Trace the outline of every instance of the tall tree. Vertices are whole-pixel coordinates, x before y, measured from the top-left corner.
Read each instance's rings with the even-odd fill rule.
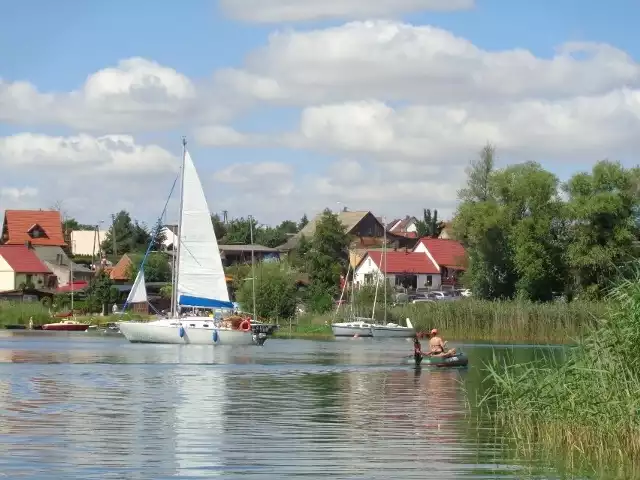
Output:
[[[350,239],[344,226],[336,214],[332,213],[330,209],[325,209],[322,215],[316,224],[310,250],[307,254],[310,278],[313,286],[331,295],[335,295],[339,288],[340,274],[347,270],[348,258],[348,248]]]
[[[634,258],[639,233],[638,216],[640,209],[640,198],[638,194],[638,169],[626,169],[617,162],[601,161],[594,166],[591,173],[577,173],[563,187],[569,197],[568,208],[571,221],[569,247],[567,253],[569,266],[574,274],[576,289],[586,296],[599,296],[606,288],[618,269]]]
[[[423,219],[417,221],[417,233],[419,237],[423,237],[438,238],[445,226],[444,222],[438,221],[438,212],[435,208],[432,215],[431,209],[423,209]]]
[[[225,223],[223,222],[218,214],[213,214],[211,217],[213,225],[216,238],[219,241],[225,237],[227,230]]]
[[[479,158],[471,162],[466,170],[467,178],[467,186],[458,192],[458,197],[461,201],[478,202],[486,201],[490,199],[490,186],[491,176],[495,167],[495,154],[496,150],[494,145],[487,143],[480,152]]]
[[[114,254],[114,235],[115,237],[115,243],[116,253],[120,255],[125,253],[145,251],[151,241],[151,236],[145,227],[136,221],[133,221],[129,213],[123,210],[114,216],[112,224],[106,234],[102,246],[103,251],[109,254]]]
[[[165,232],[164,226],[161,219],[158,219],[151,233],[153,236],[152,241],[152,245],[151,249],[154,251],[163,251],[165,248],[165,243],[167,239],[167,236]]]
[[[309,222],[309,221],[306,214],[303,214],[303,215],[299,221],[297,226],[297,230],[298,232],[302,230]]]
[[[145,281],[150,282],[167,282],[171,281],[171,269],[170,260],[167,254],[162,252],[151,252],[145,261],[144,270]],[[127,275],[132,283],[135,280],[144,256],[143,254],[139,254],[131,256],[131,264],[127,271]]]

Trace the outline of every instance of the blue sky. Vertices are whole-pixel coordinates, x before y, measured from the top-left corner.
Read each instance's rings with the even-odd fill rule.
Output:
[[[215,0],[192,0],[188,2],[23,0],[5,3],[0,20],[0,76],[6,85],[28,81],[41,94],[65,95],[81,89],[89,76],[129,58],[142,58],[173,70],[193,83],[199,91],[189,106],[171,104],[181,113],[158,127],[149,123],[163,100],[146,93],[135,101],[136,120],[130,104],[126,104],[127,122],[93,122],[102,113],[94,106],[73,106],[87,113],[86,121],[72,120],[26,108],[14,92],[0,97],[0,135],[6,138],[25,133],[58,137],[131,135],[137,145],[156,145],[178,156],[181,135],[187,135],[213,211],[227,209],[234,215],[254,214],[269,224],[341,202],[358,209],[372,209],[391,218],[418,213],[423,206],[453,212],[463,166],[493,133],[506,145],[497,144],[502,164],[528,159],[539,161],[565,178],[578,169],[586,169],[606,152],[630,166],[638,162],[630,155],[638,146],[629,135],[604,131],[602,141],[592,138],[576,152],[561,144],[599,130],[602,121],[632,129],[638,125],[640,72],[636,72],[640,49],[635,30],[640,13],[640,3],[629,0],[585,3],[574,0],[526,2],[477,0],[473,9],[449,12],[419,11],[391,13],[387,21],[408,27],[391,43],[380,33],[361,54],[372,54],[366,65],[373,74],[362,79],[362,97],[351,73],[322,53],[332,31],[341,31],[348,22],[369,20],[368,16],[337,15],[327,20],[314,18],[312,10],[307,21],[262,23],[232,19]],[[118,205],[131,208],[135,215],[149,222],[160,209],[163,186],[171,187],[170,174],[159,172],[152,195],[134,193],[141,181],[132,175],[91,174],[91,155],[82,158],[86,174],[81,180],[62,182],[60,178],[74,178],[77,168],[61,164],[65,153],[56,152],[56,171],[33,169],[36,159],[24,164],[15,159],[3,166],[1,209],[19,205],[49,207],[54,201],[72,198],[68,213],[89,222]],[[503,92],[508,85],[495,85],[495,97],[483,112],[492,92],[472,96],[463,85],[469,78],[488,74],[480,64],[494,61],[486,55],[514,50],[527,51],[531,58],[553,60],[558,46],[570,41],[607,44],[628,55],[628,59],[599,50],[597,62],[590,54],[575,53],[572,67],[533,66],[538,87],[531,81],[506,97]],[[545,131],[531,138],[511,126],[517,102],[542,102],[546,105],[545,122],[552,124],[551,113],[571,106],[570,123],[565,117],[557,138]],[[402,109],[416,106],[425,110],[438,106],[438,115],[465,109],[485,125],[476,134],[456,123],[442,133],[431,109],[424,112],[437,132],[404,136],[408,112]],[[349,111],[362,120],[351,124],[340,106],[354,102],[378,102],[394,107],[393,139],[378,146],[377,139],[389,132],[380,124],[370,126],[366,116],[377,117],[373,110]],[[279,68],[277,64],[301,37],[292,36],[286,46],[269,44],[269,36],[277,31],[286,36],[292,32],[326,34],[309,60],[294,55]],[[277,101],[240,87],[238,72],[249,72],[276,83],[281,90]],[[381,61],[401,62],[402,53],[387,57],[390,48],[407,53],[407,75],[380,80],[372,50],[379,47]],[[445,39],[417,29],[430,25],[467,41],[483,53],[484,59],[470,58],[476,53],[444,45]],[[243,140],[199,142],[195,131],[213,125],[243,134]],[[508,58],[499,58],[500,78],[515,79],[530,62],[523,56],[510,74]],[[302,111],[333,105],[335,118],[325,111],[311,110],[308,129],[301,128]],[[307,68],[324,79],[316,84],[292,78]],[[136,77],[127,84],[137,95],[149,82]],[[107,200],[122,181],[126,186],[120,203]],[[220,80],[219,72],[234,68],[232,85]],[[227,102],[226,113],[209,118],[211,110]],[[226,168],[234,169],[235,181],[220,181]],[[47,164],[45,147],[38,147],[38,161]],[[411,62],[424,64],[425,72],[413,73]],[[451,83],[444,96],[428,93]],[[0,160],[16,153],[15,147],[0,152]],[[196,122],[187,113],[196,107],[201,117]],[[447,56],[446,63],[437,63],[439,47]],[[424,161],[415,152],[423,143],[426,149]],[[34,187],[39,193],[17,194],[26,187]],[[441,69],[450,79],[433,79]],[[279,138],[285,134],[297,134],[296,141]],[[442,135],[451,135],[452,140],[439,145]],[[412,86],[424,78],[424,91]],[[85,186],[79,194],[73,185],[77,182]],[[274,54],[254,54],[265,47]],[[464,145],[456,146],[454,140],[462,135]],[[432,54],[415,54],[416,49],[429,50]],[[346,138],[347,133],[359,134],[362,138]],[[345,164],[353,174],[339,172]],[[606,107],[608,116],[595,118]],[[543,121],[532,116],[531,126]]]

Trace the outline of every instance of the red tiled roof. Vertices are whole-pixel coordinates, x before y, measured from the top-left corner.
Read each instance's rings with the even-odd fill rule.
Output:
[[[4,228],[6,228],[7,238],[2,240],[4,244],[13,245],[23,245],[28,241],[35,246],[66,246],[62,230],[62,222],[60,212],[56,211],[34,210],[5,210]],[[44,230],[45,236],[33,238],[29,235],[29,231],[34,225],[38,225]]]
[[[75,291],[73,292],[80,291],[87,289],[89,285],[87,281],[75,281],[72,283],[68,284],[64,286],[58,287],[56,291],[60,293],[68,292]]]
[[[0,248],[0,254],[13,270],[16,273],[34,274],[41,273],[45,274],[51,272],[37,256],[34,251],[23,245],[2,245]]]
[[[385,252],[386,259],[382,257],[383,251],[367,251],[367,254],[378,267],[385,273],[393,274],[400,273],[425,274],[439,274],[440,272],[426,254],[417,252],[411,252],[389,251]],[[384,268],[386,263],[386,272],[384,272]]]
[[[441,239],[424,237],[420,239],[418,244],[422,243],[427,249],[439,266],[465,268],[466,251],[460,242],[449,239]]]
[[[109,274],[112,280],[129,280],[128,271],[129,267],[132,263],[130,257],[125,253],[120,259],[116,265],[112,268]]]

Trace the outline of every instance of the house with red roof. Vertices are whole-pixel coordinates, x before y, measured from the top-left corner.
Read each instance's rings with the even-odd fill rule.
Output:
[[[57,279],[50,270],[38,257],[33,250],[24,245],[0,245],[0,292],[14,291],[19,290],[25,287],[31,287],[35,289],[52,289],[56,287]]]
[[[395,219],[387,225],[387,231],[392,234],[409,238],[418,238],[417,229],[418,221],[416,217],[412,216],[406,216],[402,219]]]
[[[358,285],[373,284],[385,278],[393,286],[400,286],[411,289],[432,287],[437,288],[440,284],[440,270],[431,260],[428,256],[420,252],[404,251],[390,251],[368,250],[354,270],[354,280]]]
[[[458,285],[460,275],[466,270],[467,260],[466,252],[462,244],[455,240],[449,239],[422,237],[418,242],[414,248],[413,252],[424,254],[438,267],[442,281],[442,285],[453,287]]]
[[[62,227],[62,219],[59,211],[34,210],[6,210],[5,213],[2,234],[0,240],[0,244],[9,245],[25,245],[27,242],[34,246],[49,246],[66,247]]]

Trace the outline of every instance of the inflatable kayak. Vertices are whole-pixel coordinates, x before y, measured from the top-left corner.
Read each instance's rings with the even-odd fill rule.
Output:
[[[423,366],[442,367],[462,367],[468,365],[468,357],[463,352],[459,352],[451,357],[442,358],[444,357],[435,357],[423,355],[421,362],[417,365]],[[415,357],[412,355],[405,357],[404,363],[414,365],[416,365]]]

